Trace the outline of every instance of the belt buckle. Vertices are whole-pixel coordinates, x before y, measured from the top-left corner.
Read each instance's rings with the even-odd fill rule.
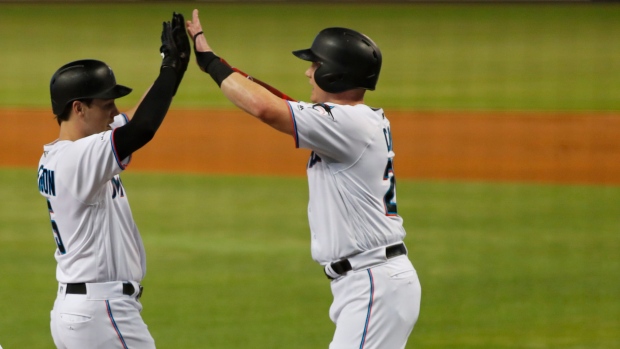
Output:
[[[137,301],[138,300],[141,298],[143,291],[143,286],[141,285],[139,285],[139,291],[136,297]]]

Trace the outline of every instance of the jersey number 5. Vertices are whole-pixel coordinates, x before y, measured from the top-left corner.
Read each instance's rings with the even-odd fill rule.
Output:
[[[393,169],[392,137],[390,128],[388,127],[383,129],[387,147],[388,152],[391,157],[389,158],[386,166],[384,172],[383,180],[389,180],[390,184],[389,188],[383,198],[386,215],[391,216],[397,216],[396,191],[396,181]]]
[[[54,219],[54,212],[51,205],[51,204],[48,198],[47,203],[50,217],[51,221],[52,229],[54,236],[55,241],[58,247],[58,249],[61,254],[65,254],[66,250],[61,238],[59,230],[57,225]]]

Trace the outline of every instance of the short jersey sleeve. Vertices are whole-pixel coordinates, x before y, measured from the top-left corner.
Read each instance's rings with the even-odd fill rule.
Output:
[[[312,150],[323,157],[329,158],[339,162],[347,162],[354,161],[369,142],[376,126],[374,119],[366,117],[365,113],[355,106],[343,105],[337,105],[329,103],[318,103],[314,104],[301,102],[288,102],[290,106],[294,124],[296,145],[299,148],[304,148]]]
[[[119,127],[123,126],[128,123],[129,120],[125,114],[118,114],[114,119],[114,120],[110,125],[111,129],[113,130]]]

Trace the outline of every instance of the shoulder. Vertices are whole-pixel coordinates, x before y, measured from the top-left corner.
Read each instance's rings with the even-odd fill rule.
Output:
[[[94,134],[88,136],[75,141],[74,144],[78,145],[81,144],[105,141],[109,141],[112,133],[114,131],[110,130]]]
[[[298,101],[300,102],[287,101],[291,107],[293,113],[308,113],[313,114],[311,113],[322,115],[327,115],[331,113],[331,109],[336,105],[328,103],[313,103]]]
[[[44,153],[44,157],[52,156],[56,154],[61,153],[65,148],[69,147],[74,143],[73,141],[65,140],[60,140],[58,139],[54,141],[43,146]]]
[[[123,126],[129,122],[130,118],[127,114],[122,113],[116,116],[115,115],[114,122],[109,126],[113,129]]]
[[[373,108],[363,104],[352,105],[328,103],[289,102],[292,110],[294,114],[313,114],[317,116],[329,117],[334,119],[338,116],[356,118],[356,117],[365,118],[378,121],[384,118],[382,109],[378,108]]]

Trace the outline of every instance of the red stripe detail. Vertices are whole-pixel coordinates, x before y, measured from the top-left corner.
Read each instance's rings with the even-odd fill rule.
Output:
[[[121,344],[124,349],[128,349],[124,340],[113,318],[113,316],[111,312],[111,308],[109,304],[109,301],[106,300],[105,302],[108,315],[112,326],[117,334],[118,337]]]
[[[114,137],[116,129],[113,129],[111,135],[111,140],[114,156],[117,163],[121,169],[125,170],[126,166],[122,162],[123,159],[120,159],[117,152],[116,148],[115,141]]]
[[[289,111],[289,113],[292,125],[293,125],[293,135],[295,143],[295,147],[298,148],[299,148],[298,132],[297,131],[296,121],[293,114],[293,110],[291,105],[287,100],[286,104],[287,103]]]

